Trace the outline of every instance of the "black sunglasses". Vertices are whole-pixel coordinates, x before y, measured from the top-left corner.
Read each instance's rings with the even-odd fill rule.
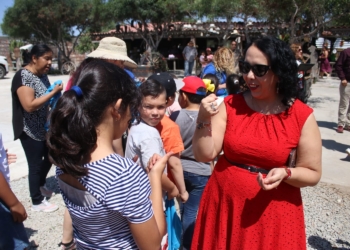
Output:
[[[247,74],[252,70],[255,76],[261,77],[263,76],[267,73],[270,68],[270,66],[266,65],[254,64],[256,65],[251,65],[247,62],[243,61],[239,61],[239,68],[241,73],[246,74]]]

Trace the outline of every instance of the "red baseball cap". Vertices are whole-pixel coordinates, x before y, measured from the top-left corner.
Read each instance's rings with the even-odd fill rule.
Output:
[[[206,87],[202,79],[196,76],[188,76],[183,79],[184,85],[181,89],[181,90],[185,92],[203,96],[207,95],[206,94]]]

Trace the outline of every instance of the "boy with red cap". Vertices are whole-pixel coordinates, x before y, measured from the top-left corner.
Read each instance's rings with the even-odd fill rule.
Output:
[[[202,163],[195,160],[192,149],[192,138],[196,128],[200,126],[207,127],[210,129],[208,124],[197,122],[198,111],[202,99],[206,97],[206,88],[202,79],[194,76],[190,76],[183,79],[184,85],[180,90],[178,102],[183,109],[174,113],[169,117],[179,125],[181,135],[185,148],[181,155],[181,162],[183,169],[186,188],[189,194],[188,202],[181,204],[181,217],[183,229],[183,249],[190,249],[194,228],[197,212],[202,194],[208,180],[211,174],[211,168],[210,163]]]

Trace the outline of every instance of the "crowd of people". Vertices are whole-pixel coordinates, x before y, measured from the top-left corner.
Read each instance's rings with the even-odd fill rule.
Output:
[[[298,70],[295,53],[284,41],[266,36],[249,44],[243,58],[232,41],[231,48],[222,47],[212,55],[210,48],[201,56],[202,70],[200,77],[191,75],[192,61],[197,55],[191,43],[184,50],[188,71],[182,80],[166,72],[156,73],[139,82],[130,69],[135,68],[137,64],[127,56],[125,42],[117,38],[104,38],[97,49],[87,56],[71,77],[62,96],[57,96],[63,89],[62,83],[51,86],[46,74],[52,61],[52,50],[45,45],[36,45],[31,49],[31,62],[14,76],[11,90],[13,99],[13,123],[15,139],[20,139],[27,158],[29,170],[29,186],[33,211],[53,212],[59,208],[47,200],[53,193],[45,187],[46,176],[52,164],[56,167],[57,183],[66,207],[61,245],[62,249],[161,249],[172,249],[170,241],[178,241],[182,249],[249,249],[306,249],[305,225],[300,188],[317,184],[321,176],[321,141],[320,134],[312,109],[298,99]],[[6,160],[0,169],[0,217],[7,217],[7,239],[0,242],[0,249],[22,249],[29,245],[22,222],[26,219],[25,209],[10,190],[8,183],[8,164]],[[163,215],[168,200],[174,200],[178,206],[182,229],[175,237],[170,237],[169,224],[173,221]],[[1,157],[6,158],[0,137]],[[15,231],[23,236],[12,241]],[[9,163],[13,162],[13,155],[9,155]],[[293,151],[297,156],[294,160]]]

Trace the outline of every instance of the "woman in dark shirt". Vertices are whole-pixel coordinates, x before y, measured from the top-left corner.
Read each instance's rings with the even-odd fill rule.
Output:
[[[48,110],[48,102],[54,95],[62,90],[62,85],[56,85],[50,93],[45,94],[50,84],[47,74],[51,66],[53,51],[46,45],[34,45],[30,53],[30,63],[16,73],[13,79],[11,88],[13,103],[13,119],[14,139],[20,139],[23,148],[28,162],[29,172],[28,176],[30,193],[33,205],[31,210],[36,211],[51,212],[57,210],[58,206],[47,202],[46,198],[51,196],[52,192],[45,187],[46,177],[52,165],[48,159],[48,151],[45,140],[46,132],[44,126],[47,120]]]

